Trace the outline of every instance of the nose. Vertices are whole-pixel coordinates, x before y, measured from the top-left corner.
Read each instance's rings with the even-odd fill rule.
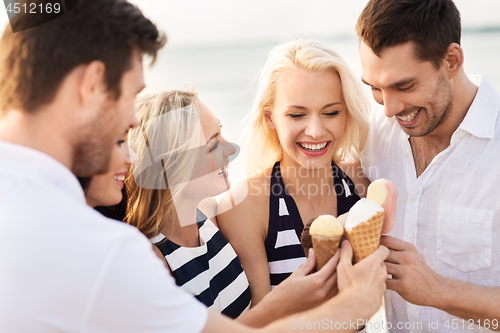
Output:
[[[311,137],[316,139],[320,138],[325,134],[325,130],[323,121],[321,120],[319,116],[315,115],[311,116],[307,124],[306,131],[305,129],[305,134]]]
[[[227,157],[232,155],[236,153],[237,150],[234,145],[223,138],[222,140],[223,142],[223,151],[224,157]]]
[[[382,104],[384,105],[385,116],[390,118],[393,117],[399,113],[404,110],[405,106],[403,101],[395,94],[387,92],[383,92],[383,100]]]
[[[127,157],[127,161],[132,165],[134,165],[138,163],[139,162],[139,158],[137,154],[133,151],[131,147],[129,145],[128,149],[128,153],[129,152]]]

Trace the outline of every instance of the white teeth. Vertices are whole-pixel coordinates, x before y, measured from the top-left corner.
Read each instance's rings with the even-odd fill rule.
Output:
[[[319,151],[323,149],[327,146],[328,142],[326,142],[322,144],[318,144],[312,145],[304,144],[300,143],[300,146],[305,149],[311,151]]]
[[[120,175],[118,176],[114,176],[114,179],[118,181],[124,181],[125,179],[125,175]]]
[[[219,171],[218,176],[221,176],[225,174],[226,173],[226,169],[224,168],[222,168],[220,172]]]
[[[408,115],[403,117],[399,116],[397,117],[403,121],[408,122],[413,120],[417,114],[419,110],[416,110],[416,111]]]

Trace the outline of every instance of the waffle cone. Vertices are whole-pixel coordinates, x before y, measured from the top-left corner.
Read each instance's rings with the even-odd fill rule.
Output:
[[[377,249],[380,243],[381,232],[384,218],[384,212],[382,211],[376,214],[366,221],[356,226],[350,231],[346,231],[346,235],[353,249],[354,257],[354,263],[359,262]]]
[[[343,236],[337,236],[330,237],[318,236],[312,236],[312,241],[315,257],[316,255],[316,267],[319,271],[328,261],[335,253],[339,249],[341,238]]]

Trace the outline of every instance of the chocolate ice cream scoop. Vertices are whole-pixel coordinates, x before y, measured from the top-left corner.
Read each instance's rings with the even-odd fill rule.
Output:
[[[304,250],[306,257],[308,257],[309,251],[309,249],[313,247],[312,243],[312,239],[309,232],[310,228],[311,225],[315,218],[311,218],[305,225],[301,235],[301,244]]]

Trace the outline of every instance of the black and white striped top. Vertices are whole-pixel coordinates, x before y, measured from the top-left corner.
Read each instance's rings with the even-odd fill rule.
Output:
[[[182,247],[168,240],[161,234],[151,240],[160,250],[165,257],[178,286],[193,295],[210,309],[233,318],[237,317],[250,308],[251,300],[251,295],[248,281],[237,256],[234,250],[219,230],[208,218],[205,222],[198,222],[201,246],[197,247]]]
[[[268,234],[265,243],[265,245],[269,266],[271,286],[273,288],[285,279],[303,263],[306,259],[304,251],[300,243],[300,238],[304,225],[297,207],[294,200],[287,192],[281,177],[280,166],[279,162],[276,162],[273,168],[271,178]],[[332,161],[332,172],[334,179],[334,186],[337,196],[337,216],[347,212],[360,198],[351,179],[335,164]]]

